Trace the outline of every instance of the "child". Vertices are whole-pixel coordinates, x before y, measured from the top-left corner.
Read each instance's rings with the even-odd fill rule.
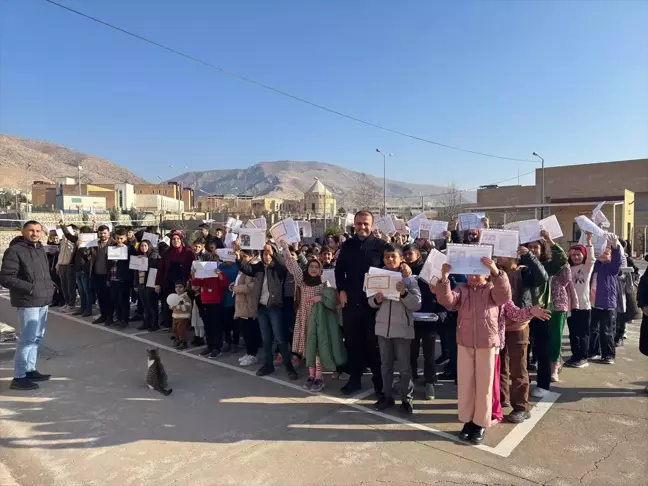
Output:
[[[592,308],[590,328],[590,343],[589,356],[591,360],[602,358],[603,364],[614,364],[615,360],[614,329],[614,313],[617,307],[618,291],[617,275],[622,265],[620,251],[616,235],[608,234],[608,245],[595,262],[592,279],[591,298]]]
[[[448,309],[458,309],[457,343],[458,347],[458,398],[459,420],[465,423],[460,434],[460,439],[469,440],[475,445],[483,442],[486,428],[491,425],[493,384],[495,369],[495,356],[500,347],[500,339],[498,330],[499,308],[511,299],[511,290],[507,275],[498,269],[494,262],[489,258],[483,257],[480,262],[489,270],[491,279],[486,275],[468,275],[468,286],[458,286],[454,291],[450,289],[449,275],[451,268],[447,263],[442,266],[442,277],[435,287],[435,292],[439,303]]]
[[[132,272],[129,268],[129,260],[130,256],[135,254],[135,249],[127,244],[127,232],[123,227],[115,231],[115,247],[120,248],[125,248],[127,253],[127,259],[115,260],[108,259],[108,284],[110,292],[110,297],[113,303],[115,311],[116,327],[127,328],[130,314],[130,290],[133,279]],[[107,320],[106,325],[110,325]]]
[[[237,353],[240,336],[240,331],[238,325],[238,321],[234,320],[235,308],[234,296],[230,288],[230,284],[234,282],[238,274],[238,269],[234,262],[222,262],[218,268],[225,276],[228,283],[227,287],[225,288],[221,311],[221,325],[224,337],[224,346],[223,351],[228,352]]]
[[[171,308],[172,314],[172,336],[174,339],[174,347],[179,350],[183,350],[188,348],[186,340],[186,334],[189,327],[191,315],[191,310],[192,306],[191,301],[185,290],[185,284],[182,280],[175,283],[175,293],[180,296],[181,302],[177,305]]]
[[[205,344],[205,330],[204,321],[202,320],[200,308],[201,307],[200,298],[200,294],[201,288],[199,284],[192,283],[189,291],[187,292],[192,302],[191,320],[190,324],[194,331],[194,337],[191,342],[191,346],[201,346]]]
[[[147,285],[149,277],[149,273],[152,269],[156,269],[159,262],[159,257],[158,253],[149,240],[142,240],[139,244],[137,252],[138,255],[145,256],[148,260],[148,271],[134,271],[134,280],[135,286],[138,290],[138,295],[142,302],[143,320],[143,324],[137,330],[148,330],[152,332],[159,329],[158,321],[159,315],[159,311],[158,296],[153,287]]]
[[[321,295],[328,286],[328,281],[322,282],[322,265],[319,260],[313,259],[308,262],[307,268],[304,272],[295,259],[290,256],[288,242],[281,241],[287,269],[294,279],[296,288],[299,288],[300,298],[296,313],[295,325],[293,334],[292,351],[301,357],[306,356],[306,343],[309,323],[314,304],[321,301]],[[322,375],[322,366],[318,355],[315,360],[314,366],[309,367],[309,375],[302,388],[316,392],[321,391],[325,386]]]
[[[586,246],[578,245],[572,246],[569,251],[569,261],[572,273],[572,281],[578,300],[578,305],[571,310],[571,314],[568,318],[569,337],[572,356],[564,365],[568,367],[583,368],[588,366],[587,359],[589,348],[590,321],[591,317],[590,284],[595,262],[595,257],[592,242],[592,233],[587,233]]]
[[[249,276],[239,271],[237,280],[229,286],[235,297],[235,313],[234,317],[243,335],[246,348],[246,355],[239,359],[239,364],[244,367],[253,365],[257,363],[257,358],[256,356],[261,345],[261,337],[259,325],[256,318],[264,275],[262,270],[253,276]],[[252,267],[260,262],[257,251],[253,250],[240,250],[240,257],[244,263],[248,264]]]
[[[324,270],[335,269],[334,255],[333,250],[327,246],[323,246],[320,252],[319,257],[320,261],[322,264]]]
[[[387,244],[383,252],[383,261],[385,269],[401,273],[404,279],[396,284],[396,288],[399,293],[399,300],[387,300],[381,292],[367,299],[370,307],[378,309],[375,320],[375,333],[377,337],[380,351],[381,365],[381,372],[383,383],[383,394],[375,404],[376,410],[383,411],[395,405],[393,397],[393,379],[394,367],[400,376],[401,411],[408,415],[412,414],[413,385],[411,377],[410,356],[411,341],[415,336],[412,313],[420,310],[422,302],[421,293],[416,278],[412,276],[412,269],[404,262],[400,248]]]
[[[562,365],[560,356],[562,345],[562,339],[567,311],[579,305],[572,281],[571,269],[569,265],[565,265],[551,280],[551,301],[552,313],[549,331],[550,335],[549,358],[552,364],[551,379],[552,382],[558,382]]]
[[[202,316],[205,328],[207,348],[200,353],[201,356],[206,356],[210,358],[217,358],[223,353],[221,352],[223,340],[222,329],[222,306],[225,293],[230,283],[225,274],[216,268],[214,271],[214,277],[208,278],[193,278],[191,282],[193,287],[200,287],[200,299],[203,309]]]

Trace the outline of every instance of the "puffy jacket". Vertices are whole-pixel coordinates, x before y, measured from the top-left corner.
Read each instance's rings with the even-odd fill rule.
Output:
[[[500,308],[511,298],[511,290],[508,277],[505,273],[501,272],[497,277],[491,277],[491,281],[482,287],[460,286],[453,290],[450,289],[449,281],[438,281],[435,291],[439,302],[449,310],[458,310],[458,317],[456,338],[459,345],[470,348],[487,348],[500,346],[499,329],[498,321]]]
[[[334,370],[346,363],[347,355],[337,317],[337,294],[334,288],[325,288],[321,296],[321,301],[314,304],[312,310],[307,331],[306,362],[309,367],[316,367],[316,357],[319,356],[323,369]]]
[[[234,287],[235,303],[235,318],[256,318],[264,275],[263,270],[252,277],[242,272],[239,273],[239,279],[238,284]]]
[[[402,278],[406,288],[406,295],[397,301],[385,299],[379,304],[375,301],[375,297],[368,298],[369,306],[378,309],[376,316],[375,335],[387,338],[397,338],[414,339],[415,335],[413,317],[412,313],[420,310],[422,301],[417,279],[413,277]]]
[[[363,290],[364,278],[370,267],[382,268],[384,250],[386,246],[386,242],[371,235],[362,241],[356,236],[344,242],[340,249],[335,268],[335,274],[337,290],[346,292],[349,304],[356,305],[361,304],[366,305],[366,296]]]
[[[52,301],[55,289],[50,273],[48,257],[41,242],[31,243],[21,236],[13,239],[4,254],[0,275],[0,285],[9,289],[12,307],[39,307],[48,306]]]
[[[557,274],[552,277],[551,284],[552,309],[555,311],[561,311],[565,312],[574,309],[578,309],[578,298],[573,284],[571,268],[569,265],[565,265]]]
[[[618,248],[612,248],[611,261],[607,263],[603,263],[597,260],[594,266],[592,289],[592,307],[600,309],[617,309],[618,289],[617,275],[621,267],[621,255]]]
[[[230,283],[225,272],[220,272],[219,277],[209,278],[195,278],[191,280],[191,286],[201,286],[200,297],[201,302],[206,305],[213,304],[221,304],[225,298],[225,294]]]

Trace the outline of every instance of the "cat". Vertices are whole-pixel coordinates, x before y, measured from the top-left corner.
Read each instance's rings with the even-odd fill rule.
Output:
[[[148,361],[148,369],[146,379],[146,383],[151,390],[155,390],[164,395],[167,396],[171,394],[173,390],[167,387],[168,385],[168,378],[157,349],[147,349]]]

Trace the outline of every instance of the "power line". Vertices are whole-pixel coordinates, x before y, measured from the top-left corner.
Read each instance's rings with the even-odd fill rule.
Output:
[[[233,72],[204,60],[160,43],[81,12],[51,0],[43,0],[46,2],[109,28],[170,52],[213,69],[222,74],[244,81],[248,83],[313,107],[350,120],[391,133],[427,143],[453,150],[480,156],[504,160],[537,163],[535,160],[515,158],[471,150],[435,141],[420,137],[364,120],[295,95],[240,74]]]

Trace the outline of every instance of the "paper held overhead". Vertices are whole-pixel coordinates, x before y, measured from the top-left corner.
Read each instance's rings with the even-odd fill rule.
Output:
[[[540,221],[540,225],[542,229],[548,233],[553,239],[557,239],[563,237],[564,235],[560,225],[555,215],[552,215]]]
[[[448,222],[444,221],[422,219],[418,221],[419,225],[417,234],[417,238],[430,240],[445,239],[444,234],[448,228]]]
[[[459,225],[460,230],[483,229],[484,225],[482,219],[485,218],[485,213],[480,212],[478,213],[462,213],[458,215]]]
[[[308,221],[297,221],[297,225],[300,237],[309,238],[313,237],[312,236],[312,230],[311,223]]]
[[[236,254],[233,249],[227,248],[223,248],[225,249],[217,249],[216,252],[220,260],[224,262],[235,262],[236,260]]]
[[[582,215],[574,218],[575,221],[579,227],[583,232],[588,232],[598,236],[603,236],[606,232],[586,216]]]
[[[541,233],[542,229],[539,221],[535,219],[529,220],[521,221],[514,223],[519,234],[519,240],[520,244],[528,243],[533,241],[537,241],[541,239]],[[509,229],[508,226],[504,228]]]
[[[379,216],[374,219],[373,228],[378,230],[384,234],[390,235],[396,232],[396,228],[395,228],[393,220],[391,216]]]
[[[219,262],[198,261],[194,261],[192,265],[194,272],[194,277],[199,279],[208,278],[215,278],[219,275],[218,268]]]
[[[158,243],[159,239],[159,235],[152,233],[144,232],[142,237],[142,241],[147,240],[151,243],[152,246],[156,247]]]
[[[241,249],[246,250],[261,250],[264,248],[266,241],[266,230],[259,228],[245,228],[240,230],[239,237],[239,245]]]
[[[448,244],[447,249],[447,263],[451,265],[450,274],[477,275],[486,275],[490,273],[489,269],[481,262],[481,258],[486,257],[491,259],[493,247],[489,245],[470,245]]]
[[[432,249],[429,254],[422,268],[418,278],[431,285],[435,285],[442,275],[441,271],[442,269],[442,265],[447,262],[447,257],[436,249]]]
[[[296,243],[300,241],[298,229],[296,224],[292,218],[287,218],[277,223],[270,228],[270,232],[275,242],[285,241],[291,244]]]
[[[407,226],[409,227],[412,234],[417,234],[419,229],[419,226],[421,221],[426,221],[427,219],[424,213],[422,212],[421,212],[407,222]]]
[[[482,245],[491,245],[493,248],[493,256],[503,257],[516,258],[517,254],[519,236],[518,231],[493,229],[483,229],[480,234],[480,239],[479,243]]]

